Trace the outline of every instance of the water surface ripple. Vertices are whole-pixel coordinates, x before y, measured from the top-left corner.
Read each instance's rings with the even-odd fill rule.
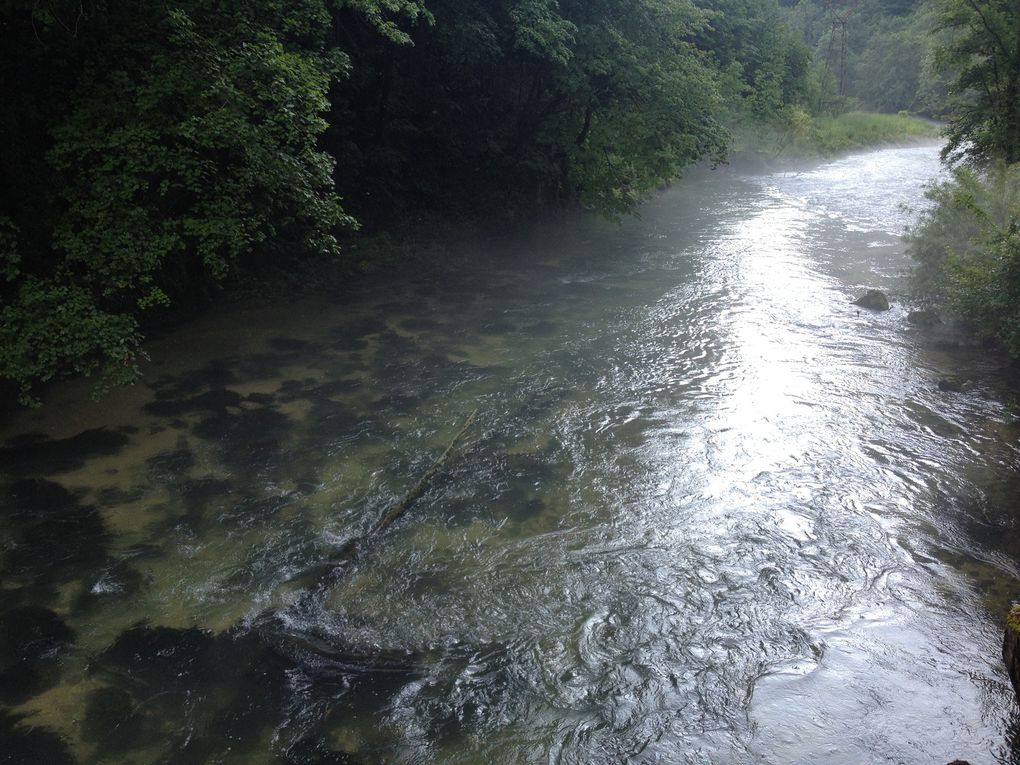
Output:
[[[3,739],[28,761],[232,763],[867,763],[1014,762],[1015,708],[998,656],[1001,612],[1018,588],[1014,528],[1018,430],[1007,408],[996,359],[941,343],[910,327],[901,300],[908,263],[899,237],[939,167],[936,146],[878,150],[790,173],[698,176],[657,197],[637,219],[615,226],[586,218],[537,229],[512,243],[480,244],[433,271],[365,285],[357,301],[310,297],[283,305],[228,307],[154,344],[146,384],[94,405],[81,385],[59,387],[47,408],[7,423],[1,463],[7,488],[2,517]],[[421,502],[310,596],[310,577],[410,489],[476,406],[480,422]],[[888,290],[897,304],[886,314],[858,311],[850,301],[869,286]],[[938,391],[944,373],[963,377],[965,393]]]

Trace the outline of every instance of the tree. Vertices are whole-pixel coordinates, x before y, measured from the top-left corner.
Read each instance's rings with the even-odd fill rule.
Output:
[[[850,92],[871,108],[887,113],[895,113],[901,110],[916,111],[923,106],[921,98],[923,67],[928,45],[925,35],[910,22],[910,18],[892,17],[873,23],[866,45],[853,62],[854,81]]]
[[[330,41],[331,20],[326,0],[230,2],[183,0],[174,3],[74,2],[35,4],[33,9],[4,6],[7,43],[0,78],[15,105],[13,149],[4,149],[0,162],[19,171],[0,184],[0,198],[18,217],[3,230],[4,271],[0,289],[0,376],[16,382],[23,401],[31,401],[36,383],[69,374],[102,373],[104,384],[133,380],[141,350],[140,321],[152,309],[205,293],[271,239],[320,254],[337,252],[336,231],[354,226],[333,186],[334,158],[318,148],[331,84],[347,71],[347,59]],[[355,4],[384,34],[399,37],[389,13],[414,17],[421,6],[412,0],[360,0]],[[39,202],[40,216],[18,204],[19,183]],[[40,171],[45,183],[33,186],[24,171]],[[32,227],[33,217],[41,217],[47,225]]]
[[[735,113],[735,119],[746,117],[760,123],[786,117],[784,111],[801,104],[807,93],[810,52],[783,21],[777,4],[758,0],[698,0],[697,4],[708,14],[709,24],[697,36],[698,46],[712,57],[721,72],[725,103],[724,108]]]
[[[559,144],[565,152],[563,193],[612,216],[629,211],[651,190],[676,178],[685,167],[707,156],[722,159],[728,137],[719,120],[720,106],[717,75],[709,56],[696,47],[694,36],[708,21],[702,12],[692,4],[675,0],[616,0],[590,1],[566,6],[569,19],[579,27],[575,53],[558,82],[567,108],[547,136],[559,136]]]
[[[1010,165],[1020,160],[1020,4],[1015,0],[938,0],[934,30],[946,38],[936,51],[934,65],[937,70],[951,73],[950,94],[950,117],[946,133],[948,140],[942,156],[952,162],[965,159],[980,163],[1000,158]]]
[[[928,197],[934,204],[922,214],[918,223],[908,237],[909,250],[919,264],[914,274],[915,288],[920,297],[933,304],[945,307],[976,324],[980,331],[999,340],[1014,358],[1020,358],[1020,165],[1007,166],[999,162],[980,173],[969,167],[956,167],[951,180],[938,184],[929,190]]]
[[[685,0],[429,0],[435,24],[416,28],[411,35],[414,45],[395,50],[370,45],[367,35],[349,24],[353,69],[351,84],[338,92],[327,144],[346,160],[348,173],[337,181],[359,217],[403,219],[426,208],[457,212],[486,203],[488,212],[512,214],[526,207],[578,201],[612,216],[630,211],[651,190],[674,179],[686,167],[708,156],[719,160],[727,148],[721,66],[714,49],[730,43],[728,59],[744,78],[732,96],[767,112],[798,88],[807,63],[802,49],[789,56],[783,44],[790,41],[765,29],[748,44],[727,42],[726,7],[707,9]],[[753,10],[770,24],[780,24],[774,4],[757,2],[741,5]]]

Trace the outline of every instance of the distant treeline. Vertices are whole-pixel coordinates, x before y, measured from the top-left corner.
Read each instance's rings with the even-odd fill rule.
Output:
[[[846,110],[860,108],[885,113],[906,111],[931,117],[942,117],[946,112],[947,75],[932,65],[933,50],[940,40],[934,18],[935,3],[930,0],[800,0],[786,3],[788,22],[811,48],[817,76],[821,83],[815,108],[821,110]]]

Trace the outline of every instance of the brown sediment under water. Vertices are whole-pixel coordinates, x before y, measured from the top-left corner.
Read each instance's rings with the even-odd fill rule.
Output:
[[[585,215],[537,227],[508,241],[466,244],[433,268],[364,281],[355,297],[306,296],[271,303],[228,305],[152,343],[143,382],[93,403],[88,380],[53,387],[43,409],[14,414],[0,433],[0,747],[13,762],[67,763],[866,763],[1014,762],[1015,704],[998,655],[1002,616],[1018,591],[1017,436],[1001,360],[977,350],[955,348],[906,322],[907,257],[900,236],[939,168],[937,145],[884,149],[768,175],[705,174],[678,184],[618,226]],[[477,423],[411,510],[325,581],[316,574],[412,489],[476,407]],[[850,304],[869,287],[889,292],[893,310],[875,314]],[[945,374],[962,380],[962,392],[938,390]]]

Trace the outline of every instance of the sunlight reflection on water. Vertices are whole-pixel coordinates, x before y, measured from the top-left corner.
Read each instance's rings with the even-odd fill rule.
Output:
[[[303,762],[328,757],[352,762],[531,763],[673,762],[716,763],[1010,762],[1012,701],[998,661],[998,608],[1016,581],[1011,547],[997,547],[1013,520],[995,493],[1016,467],[1016,431],[993,388],[943,396],[933,383],[952,360],[926,349],[904,322],[903,203],[920,204],[923,184],[940,173],[935,146],[867,152],[800,172],[743,178],[720,174],[692,179],[655,199],[637,220],[614,226],[586,218],[557,224],[436,271],[365,283],[358,299],[227,308],[154,345],[148,386],[93,407],[75,385],[39,416],[14,422],[5,438],[35,430],[65,438],[87,428],[123,428],[122,446],[80,462],[7,463],[53,484],[20,485],[97,516],[87,541],[99,552],[40,567],[5,568],[5,598],[48,608],[77,632],[57,675],[10,707],[62,735],[83,762]],[[406,493],[475,406],[482,412],[467,445],[413,510],[319,593],[302,580]],[[5,551],[63,537],[47,524],[19,515],[3,531]],[[868,286],[888,290],[897,306],[882,315],[857,310],[850,301]],[[271,609],[276,629],[289,661],[270,655],[254,627]],[[107,724],[128,731],[113,750],[95,743]],[[142,710],[110,723],[115,709]]]

